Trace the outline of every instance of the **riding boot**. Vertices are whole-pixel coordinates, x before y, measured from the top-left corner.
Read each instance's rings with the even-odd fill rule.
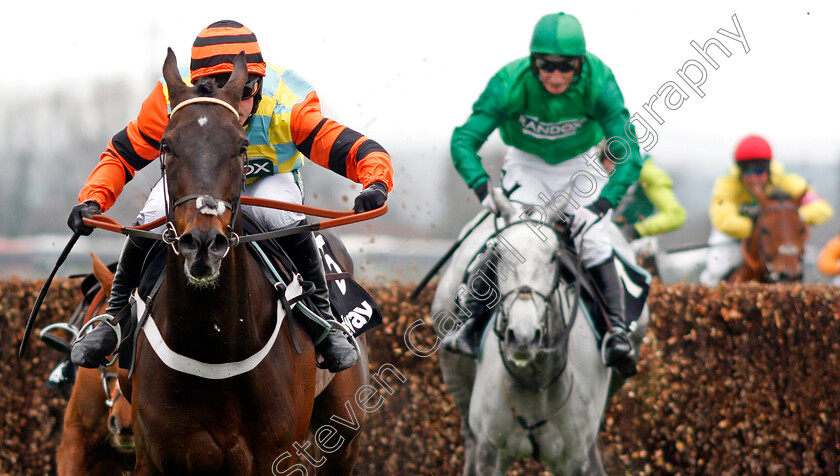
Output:
[[[614,255],[603,263],[587,269],[592,277],[602,305],[606,318],[608,330],[602,341],[602,360],[606,366],[615,368],[624,378],[628,378],[636,374],[635,351],[633,344],[629,336],[624,316],[624,291],[615,266],[615,260]]]
[[[70,353],[71,361],[80,366],[88,368],[95,368],[108,363],[107,356],[117,351],[122,341],[130,336],[133,326],[130,312],[121,312],[128,304],[131,293],[139,284],[143,262],[154,241],[150,239],[128,237],[125,242],[114,276],[107,308],[105,314],[96,318],[101,317],[119,330],[119,337],[116,330],[102,322],[91,331],[80,336],[72,345]]]
[[[322,259],[314,238],[311,231],[278,239],[280,244],[289,256],[297,270],[305,281],[311,281],[314,285],[314,292],[309,296],[319,315],[328,321],[337,321],[332,312],[329,298],[329,294]],[[318,366],[335,373],[350,367],[356,363],[358,356],[355,348],[348,340],[345,334],[334,326],[321,341],[316,341],[321,335],[314,335],[314,330],[312,326],[304,326],[314,341],[316,350],[325,360]]]
[[[487,301],[493,295],[492,291],[496,286],[495,258],[498,256],[494,253],[487,253],[476,269],[470,273],[468,280],[468,291],[462,303],[456,310],[456,318],[463,323],[460,327],[443,338],[441,344],[443,348],[451,352],[478,358],[481,340],[484,330],[492,315],[492,308]]]

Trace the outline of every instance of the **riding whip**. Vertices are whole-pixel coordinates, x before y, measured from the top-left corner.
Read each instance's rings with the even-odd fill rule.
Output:
[[[463,242],[490,214],[490,210],[484,210],[483,215],[473,227],[467,231],[461,239],[457,240],[435,264],[431,269],[424,277],[413,291],[409,297],[410,300],[414,301],[432,278],[449,259],[455,252]]]
[[[707,248],[712,248],[729,245],[730,246],[734,243],[730,242],[723,242],[721,243],[710,244],[708,243],[697,243],[687,244],[675,247],[670,249],[664,250],[664,253],[667,254],[690,251]]]
[[[24,355],[27,349],[29,337],[34,326],[38,312],[54,277],[60,267],[66,259],[70,252],[81,235],[77,232],[72,236],[59,257],[52,271],[44,283],[36,300],[28,319],[19,349],[18,358],[21,359]]]

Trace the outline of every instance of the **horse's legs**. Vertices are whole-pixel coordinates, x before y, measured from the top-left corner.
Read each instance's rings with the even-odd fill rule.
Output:
[[[584,466],[573,471],[571,476],[580,476],[601,475],[606,476],[606,473],[602,463],[601,455],[596,440],[592,445],[587,453],[587,459]]]
[[[444,382],[460,414],[460,432],[464,447],[464,469],[462,475],[467,476],[475,476],[481,473],[476,473],[476,442],[469,425],[469,408],[475,374],[475,364],[471,358],[449,352],[442,349],[438,354]]]
[[[487,441],[483,439],[479,438],[476,443],[475,458],[475,474],[483,476],[503,476],[510,461],[506,458],[502,457],[500,452]]]
[[[365,336],[362,336],[357,340],[363,352],[358,362],[352,367],[336,374],[331,382],[315,400],[312,416],[310,420],[310,430],[315,436],[315,440],[322,434],[325,441],[314,441],[319,450],[323,444],[326,451],[319,451],[316,461],[320,460],[321,456],[326,457],[326,462],[316,469],[316,474],[331,475],[351,475],[360,449],[361,434],[366,414],[355,401],[355,396],[359,388],[369,383],[367,348]],[[337,433],[330,436],[334,429]]]
[[[57,472],[58,476],[70,476],[84,473],[87,469],[85,463],[85,457],[88,451],[84,429],[77,424],[69,424],[65,423],[61,442],[58,448],[56,459],[57,463]]]

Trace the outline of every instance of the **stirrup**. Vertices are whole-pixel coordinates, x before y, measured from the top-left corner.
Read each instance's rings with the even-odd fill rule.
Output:
[[[351,331],[342,323],[338,321],[334,320],[329,320],[331,327],[331,331],[333,328],[337,329],[346,335],[350,344],[351,344],[355,351],[357,360],[361,358],[361,351],[357,341],[355,337]],[[316,356],[316,365],[318,368],[322,368],[321,365],[324,361],[323,356],[317,356],[322,358],[319,362]]]
[[[62,323],[55,323],[47,326],[42,329],[39,334],[39,338],[50,347],[68,355],[73,342],[78,339],[80,332],[76,327],[68,323]],[[55,335],[49,333],[55,329],[60,329],[69,333],[74,337],[68,342]]]
[[[630,351],[625,357],[632,360],[635,355],[635,348],[628,332],[623,329],[617,328],[612,328],[604,336],[602,340],[601,351],[601,357],[603,365],[607,365],[606,358],[607,345],[609,340],[617,336],[623,335],[629,344],[630,346]]]
[[[122,342],[122,333],[119,324],[115,325],[110,322],[114,317],[107,314],[103,314],[92,318],[79,329],[78,336],[74,341],[74,343],[87,333],[91,331],[94,323],[100,322],[110,327],[115,333],[117,337],[117,347],[114,353],[114,357],[103,367],[112,367],[118,358],[119,348]]]

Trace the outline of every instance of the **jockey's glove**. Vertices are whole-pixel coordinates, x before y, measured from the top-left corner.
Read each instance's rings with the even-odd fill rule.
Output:
[[[354,208],[355,213],[362,213],[382,207],[385,203],[388,196],[388,192],[386,184],[380,181],[376,181],[371,184],[361,192],[355,199]]]
[[[601,197],[590,205],[580,208],[572,215],[567,215],[570,225],[571,238],[574,238],[586,232],[603,218],[613,205],[605,198]]]
[[[95,214],[100,214],[101,212],[99,204],[92,200],[88,200],[73,207],[68,218],[67,224],[73,232],[85,236],[89,235],[93,232],[94,228],[87,225],[83,222],[83,218],[91,218]]]
[[[500,212],[493,198],[493,194],[490,193],[489,181],[477,186],[474,191],[482,206],[496,216],[500,216]],[[493,187],[497,196],[504,193],[500,187]]]
[[[479,202],[483,202],[488,196],[489,192],[488,185],[489,187],[489,181],[486,181],[476,186],[473,190],[477,197]]]
[[[634,225],[630,224],[624,224],[620,229],[625,238],[629,242],[631,242],[639,238],[640,238],[640,234]]]

